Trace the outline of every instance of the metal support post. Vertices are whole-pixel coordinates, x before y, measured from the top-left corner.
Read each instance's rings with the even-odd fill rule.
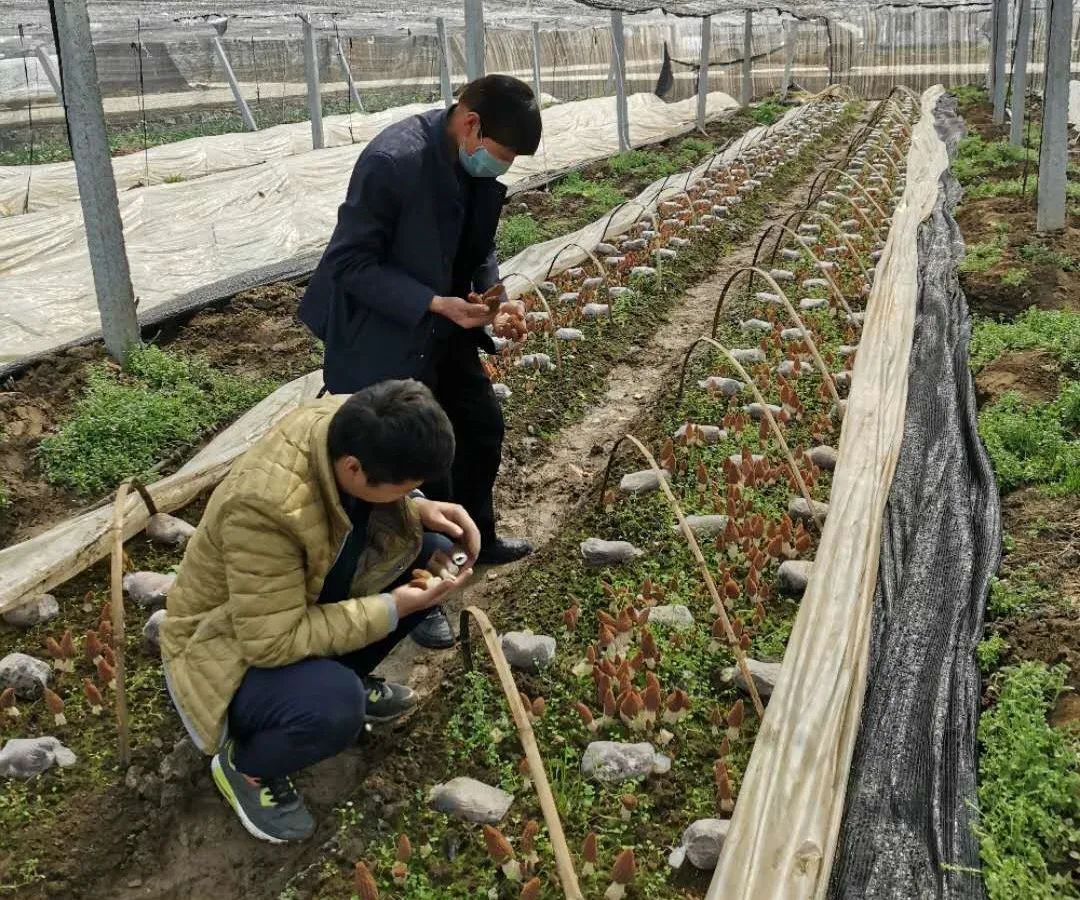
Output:
[[[39,65],[45,73],[53,89],[55,95],[58,101],[62,101],[62,89],[59,76],[54,67],[51,59],[44,47],[39,45],[35,49],[35,55],[38,61]]]
[[[241,93],[240,88],[218,33],[212,36],[212,44],[216,55],[223,69],[245,128],[250,131],[258,131],[258,126],[248,105]]]
[[[752,97],[752,11],[748,9],[745,12],[743,44],[742,81],[740,95],[740,106],[745,107],[750,104]]]
[[[615,76],[616,112],[617,130],[620,152],[624,152],[630,149],[630,135],[626,89],[625,48],[625,37],[623,27],[623,15],[621,11],[616,10],[611,12],[612,51]]]
[[[697,107],[697,122],[698,128],[704,130],[706,121],[707,98],[709,90],[709,60],[711,52],[711,16],[704,16],[701,21],[701,45],[699,61]]]
[[[482,0],[465,0],[466,60],[467,78],[471,81],[484,76],[485,72],[485,42],[483,4]]]
[[[541,81],[540,35],[538,22],[532,22],[532,54],[533,76],[533,89],[537,102],[540,103],[542,82]]]
[[[798,31],[799,24],[797,20],[793,20],[785,24],[785,60],[783,78],[781,90],[781,99],[786,100],[792,81],[792,75],[793,65],[796,54]]]
[[[338,58],[346,78],[350,95],[353,101],[360,112],[364,112],[363,102],[353,78],[349,64],[339,34],[335,34],[335,47]]]
[[[299,14],[303,28],[303,50],[306,78],[309,115],[311,125],[313,150],[325,148],[325,141],[323,129],[322,108],[318,64],[318,57],[315,32],[307,16],[303,14]]]
[[[436,22],[440,61],[440,84],[442,99],[448,109],[454,102],[449,63],[449,50],[443,17],[437,17]]]
[[[1019,0],[1018,39],[1014,54],[1014,64],[1012,86],[1010,134],[1010,144],[1014,146],[1023,146],[1024,140],[1027,82],[1027,73],[1032,33],[1031,0]]]
[[[140,334],[109,147],[86,0],[50,0],[55,26],[55,37],[70,146],[75,165],[86,238],[106,349],[121,364],[131,347],[139,344]]]
[[[1008,30],[1008,0],[994,0],[993,14],[994,30],[997,36],[993,46],[994,50],[993,63],[993,89],[992,93],[993,105],[992,121],[995,125],[1004,123],[1006,91],[1007,89],[1006,62],[1008,42],[1007,34]]]
[[[1073,0],[1052,0],[1049,10],[1046,59],[1036,227],[1039,232],[1065,229],[1067,212],[1068,113],[1070,86],[1070,61]]]

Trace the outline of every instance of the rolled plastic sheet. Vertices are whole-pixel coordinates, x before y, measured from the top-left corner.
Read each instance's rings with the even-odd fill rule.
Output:
[[[359,143],[330,149],[301,153],[210,175],[186,183],[160,184],[119,194],[125,241],[140,315],[209,284],[321,250],[330,236],[355,160],[365,144]],[[0,312],[0,366],[33,356],[94,333],[100,325],[80,206],[72,202],[50,210],[0,220],[0,286],[5,300]],[[534,159],[522,158],[502,180],[512,185],[544,171],[553,173],[617,151],[614,99],[603,98],[554,106],[544,111],[547,138]],[[667,104],[651,94],[630,97],[631,141],[639,145],[683,133],[696,119],[694,101]],[[709,94],[707,112],[712,118],[732,112],[738,105],[726,93]]]
[[[904,195],[893,214],[890,232],[874,279],[841,434],[827,520],[778,679],[757,736],[744,776],[725,848],[706,895],[708,900],[806,900],[825,896],[843,811],[847,779],[859,724],[866,681],[870,630],[885,509],[900,453],[907,405],[907,380],[919,291],[918,230],[937,202],[939,178],[949,165],[945,146],[934,126],[934,109],[944,90],[938,85],[922,94],[920,119],[913,128]]]
[[[984,896],[978,845],[973,829],[976,812],[976,728],[980,706],[980,679],[974,651],[982,635],[983,613],[990,579],[1000,563],[1000,501],[989,459],[978,435],[974,385],[968,364],[970,317],[955,269],[963,255],[963,241],[953,215],[961,190],[951,171],[944,172],[932,217],[920,228],[918,261],[921,285],[910,366],[904,437],[885,515],[877,589],[874,600],[866,691],[829,897],[857,900],[981,900]],[[964,130],[952,99],[946,96],[937,103],[938,129],[952,153]]]

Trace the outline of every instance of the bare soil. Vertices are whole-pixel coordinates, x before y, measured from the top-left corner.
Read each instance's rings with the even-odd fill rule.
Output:
[[[1045,402],[1057,396],[1061,369],[1058,359],[1050,352],[1040,349],[1006,352],[986,366],[976,375],[975,382],[978,403],[980,407],[999,398],[1003,394],[1010,391],[1018,392],[1028,401],[1034,403]]]
[[[439,754],[442,736],[432,730],[439,717],[424,714],[453,667],[457,654],[425,651],[406,641],[384,666],[381,675],[413,684],[428,701],[412,719],[375,734],[360,746],[303,774],[299,785],[321,825],[315,839],[302,846],[272,847],[252,840],[240,828],[204,773],[198,772],[159,805],[140,800],[132,791],[118,788],[87,798],[68,819],[61,844],[42,832],[42,868],[61,891],[40,884],[16,895],[26,897],[56,896],[118,900],[201,900],[208,897],[276,898],[290,877],[312,865],[328,850],[343,860],[356,860],[360,848],[338,846],[333,838],[338,826],[331,816],[335,804],[360,787],[362,813],[370,827],[392,829],[396,812],[416,799],[413,793],[430,754]],[[563,521],[572,520],[603,466],[614,441],[626,431],[654,418],[655,409],[669,391],[688,342],[707,328],[729,273],[748,262],[759,235],[769,223],[780,221],[804,203],[811,176],[770,209],[758,233],[721,261],[714,276],[690,291],[653,336],[610,372],[605,388],[581,421],[562,430],[545,448],[545,452],[504,466],[497,493],[503,529],[528,536],[541,547],[557,535]],[[482,573],[456,605],[497,603],[506,570]],[[820,165],[836,164],[831,156]]]

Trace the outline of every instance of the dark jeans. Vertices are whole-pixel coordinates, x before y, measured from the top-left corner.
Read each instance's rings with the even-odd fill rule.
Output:
[[[433,500],[452,501],[463,506],[478,526],[483,546],[489,546],[495,540],[495,520],[493,490],[500,463],[505,426],[501,409],[479,359],[475,343],[465,336],[453,335],[434,349],[431,365],[423,380],[431,389],[453,425],[456,443],[456,450],[450,478],[435,482],[427,482],[422,487],[424,494]]]
[[[363,727],[367,695],[361,678],[370,674],[427,614],[424,610],[401,619],[396,629],[385,638],[347,654],[331,658],[310,658],[279,668],[249,668],[230,704],[228,716],[229,735],[235,742],[234,762],[238,770],[253,777],[268,778],[289,774],[335,755],[353,744]],[[424,567],[436,549],[449,550],[453,543],[441,534],[425,533],[420,556],[388,590],[408,582],[412,568]]]

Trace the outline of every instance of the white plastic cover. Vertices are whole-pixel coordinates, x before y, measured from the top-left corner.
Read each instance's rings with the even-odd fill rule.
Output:
[[[185,183],[161,184],[121,193],[120,202],[127,251],[140,314],[208,284],[301,255],[320,251],[328,239],[355,160],[364,143],[270,159],[263,164],[217,173]],[[70,202],[54,209],[0,220],[0,283],[5,301],[0,311],[0,364],[14,362],[93,333],[100,327],[80,207]],[[551,172],[617,152],[614,98],[601,98],[554,106],[544,111],[546,140],[534,158],[521,158],[502,180],[512,184],[545,171]],[[696,118],[696,100],[668,104],[649,93],[629,97],[631,140],[636,144],[656,141],[684,132]],[[708,94],[707,115],[715,118],[738,107],[732,97],[720,92]],[[248,135],[231,135],[239,149]]]
[[[918,291],[917,227],[932,211],[938,192],[938,179],[949,165],[945,146],[934,129],[933,109],[944,89],[938,85],[922,94],[922,116],[913,131],[904,197],[897,208],[871,294],[840,441],[827,521],[781,670],[753,748],[721,859],[706,897],[799,900],[825,897],[842,814],[847,778],[862,708],[873,597],[877,579],[882,519],[903,436],[910,357]]]

